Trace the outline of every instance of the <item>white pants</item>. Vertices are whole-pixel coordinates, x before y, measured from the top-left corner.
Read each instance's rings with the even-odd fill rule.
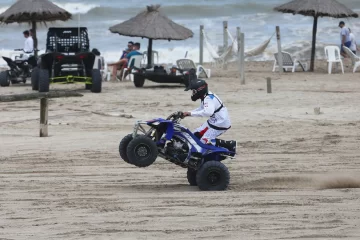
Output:
[[[201,137],[201,141],[205,144],[209,144],[208,143],[215,145],[215,138],[216,138],[227,131],[228,130],[217,130],[210,127],[206,121],[205,123],[200,126],[199,128],[195,129],[195,132],[199,132]]]

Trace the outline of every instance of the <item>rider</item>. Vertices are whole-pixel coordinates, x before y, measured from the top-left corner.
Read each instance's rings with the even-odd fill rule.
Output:
[[[23,49],[25,53],[29,53],[33,52],[34,46],[33,39],[28,30],[25,30],[23,33],[24,36],[26,40],[25,41],[24,45],[24,49]]]
[[[208,90],[208,86],[205,80],[198,79],[193,79],[185,90],[185,91],[192,90],[192,94],[191,99],[193,101],[201,100],[200,107],[190,112],[184,112],[183,117],[189,116],[200,117],[210,117],[205,123],[195,130],[195,134],[203,143],[208,144],[216,145],[216,138],[231,128],[231,124],[227,108],[225,107],[223,103],[218,96]],[[236,149],[236,141],[231,141],[232,148]]]

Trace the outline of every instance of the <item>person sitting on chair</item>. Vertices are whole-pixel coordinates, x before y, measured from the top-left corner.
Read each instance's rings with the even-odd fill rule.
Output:
[[[133,45],[135,44],[131,41],[129,41],[128,44],[127,49],[124,50],[120,58],[120,60],[125,58],[127,54],[131,52],[133,49]]]
[[[118,68],[116,67],[120,67],[121,73],[127,65],[129,61],[132,56],[141,55],[143,54],[139,52],[140,48],[140,42],[139,44],[138,42],[133,45],[133,50],[129,53],[127,54],[125,58],[121,59],[118,61],[114,63],[108,64],[108,66],[113,66],[113,70],[112,72],[114,82],[116,79],[116,75]]]

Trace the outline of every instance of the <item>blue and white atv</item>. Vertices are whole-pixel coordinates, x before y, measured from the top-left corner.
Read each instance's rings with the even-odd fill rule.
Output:
[[[188,182],[193,186],[197,186],[202,190],[206,190],[215,191],[224,190],[229,186],[230,176],[228,169],[221,161],[227,158],[233,158],[236,153],[236,141],[225,141],[216,139],[216,146],[202,143],[199,138],[186,128],[179,123],[183,116],[183,112],[175,112],[166,119],[160,118],[154,119],[147,121],[137,121],[135,125],[133,133],[126,136],[121,140],[119,147],[120,156],[127,163],[140,167],[147,167],[154,163],[157,157],[159,156],[188,170],[187,175]],[[151,128],[145,131],[145,125]]]

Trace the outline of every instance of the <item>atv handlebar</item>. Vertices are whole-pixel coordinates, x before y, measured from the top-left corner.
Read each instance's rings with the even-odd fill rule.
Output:
[[[165,120],[171,120],[175,122],[177,122],[184,117],[184,113],[180,111],[178,111],[173,113]]]

